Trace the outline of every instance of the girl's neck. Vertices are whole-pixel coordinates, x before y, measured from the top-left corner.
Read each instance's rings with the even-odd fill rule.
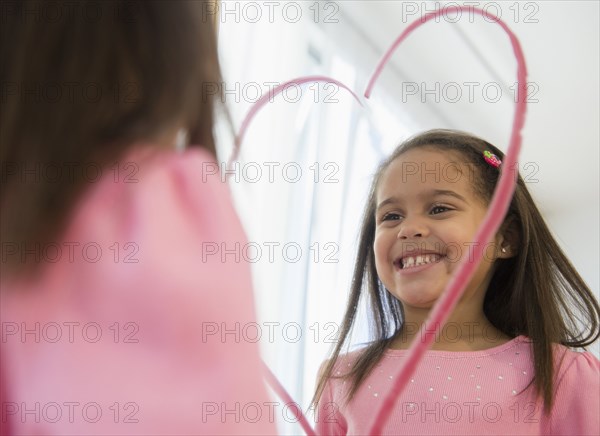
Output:
[[[414,310],[405,310],[405,322],[401,330],[390,345],[390,349],[408,349],[414,340],[423,340],[433,336],[433,343],[429,349],[443,351],[477,351],[492,348],[503,344],[513,339],[499,330],[490,323],[483,313],[475,318],[462,317],[455,312],[441,327],[436,334],[435,330],[436,326],[428,324],[424,325],[429,311]]]

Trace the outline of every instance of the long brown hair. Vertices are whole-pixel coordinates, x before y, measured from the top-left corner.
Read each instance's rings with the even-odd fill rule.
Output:
[[[538,394],[543,398],[546,412],[551,411],[554,371],[552,344],[561,344],[571,347],[584,347],[594,342],[600,334],[599,327],[600,308],[591,291],[557,244],[528,191],[523,180],[519,175],[515,192],[504,222],[517,226],[516,255],[511,258],[498,260],[484,299],[484,312],[489,321],[498,329],[510,337],[525,335],[532,341],[535,372],[533,383]],[[474,169],[475,176],[473,180],[475,192],[489,204],[500,173],[498,169],[486,163],[482,156],[486,149],[503,158],[503,153],[488,142],[466,133],[449,130],[432,130],[411,138],[400,145],[379,167],[373,180],[367,205],[364,212],[350,296],[342,324],[339,339],[319,376],[313,404],[317,403],[343,347],[348,345],[361,298],[367,298],[373,339],[360,353],[353,368],[340,376],[351,381],[347,402],[351,399],[403,326],[403,311],[401,302],[389,293],[377,276],[374,252],[376,194],[379,181],[391,163],[402,154],[410,150],[423,147],[456,152]]]
[[[4,4],[0,29],[0,80],[2,91],[0,128],[1,200],[1,240],[28,245],[56,240],[75,201],[89,184],[81,168],[90,163],[102,166],[115,162],[135,142],[156,142],[157,138],[185,129],[190,142],[215,152],[213,129],[215,103],[219,101],[218,84],[222,83],[217,54],[213,14],[206,14],[208,1],[134,1],[129,0],[86,3],[27,1]],[[11,261],[3,258],[3,274],[23,269],[25,264]],[[45,181],[46,171],[64,171],[62,176]],[[36,267],[29,262],[27,269]]]

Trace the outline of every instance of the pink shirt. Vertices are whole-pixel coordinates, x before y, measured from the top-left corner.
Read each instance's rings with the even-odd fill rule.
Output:
[[[39,278],[12,282],[2,281],[0,313],[2,321],[1,366],[2,425],[16,434],[78,435],[227,434],[274,434],[273,417],[247,412],[246,406],[270,401],[262,378],[258,344],[245,341],[222,340],[221,331],[256,321],[249,264],[223,260],[214,247],[230,249],[246,240],[227,187],[215,170],[214,157],[202,149],[190,149],[183,153],[138,146],[115,166],[104,169],[101,179],[91,183],[72,213],[65,235],[55,245],[43,247],[44,270]],[[25,254],[31,262],[35,255]]]
[[[465,352],[428,351],[409,384],[401,395],[391,416],[384,429],[384,434],[395,435],[591,435],[600,435],[600,362],[591,354],[574,352],[562,346],[556,347],[556,356],[565,358],[555,376],[555,404],[550,416],[543,415],[543,401],[535,397],[531,383],[533,372],[532,350],[526,338],[521,336],[500,346],[481,351]],[[350,403],[345,404],[343,397],[351,382],[333,378],[328,381],[317,411],[317,433],[331,435],[366,434],[398,367],[407,354],[406,350],[388,350],[373,371],[363,383]],[[352,365],[360,350],[339,358],[333,374],[341,375]]]

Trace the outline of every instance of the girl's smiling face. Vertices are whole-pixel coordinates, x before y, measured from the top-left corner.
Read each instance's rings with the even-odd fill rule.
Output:
[[[487,206],[483,199],[474,191],[472,180],[476,175],[472,168],[460,163],[459,155],[454,152],[444,152],[432,147],[422,147],[402,154],[390,164],[381,177],[376,194],[376,228],[374,246],[375,260],[378,276],[385,286],[409,311],[411,307],[423,309],[431,308],[465,257],[473,259],[472,250],[474,237],[486,214]],[[502,237],[498,235],[485,251],[484,257],[471,280],[460,301],[482,302],[488,284],[493,272],[493,263],[497,257],[504,257],[501,252]]]

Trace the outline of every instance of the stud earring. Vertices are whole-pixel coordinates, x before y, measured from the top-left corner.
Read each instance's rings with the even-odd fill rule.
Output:
[[[502,247],[501,249],[502,253],[506,253],[507,251],[505,247]]]

